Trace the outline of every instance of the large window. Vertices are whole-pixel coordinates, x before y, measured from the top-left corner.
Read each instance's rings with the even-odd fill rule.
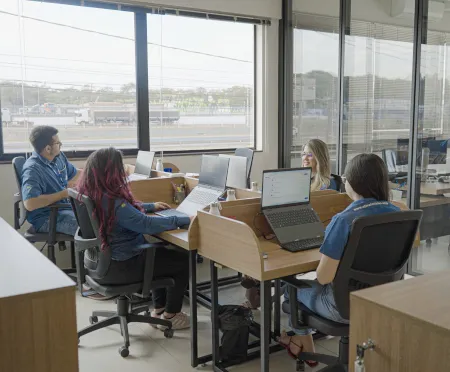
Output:
[[[90,3],[90,7],[20,0],[5,0],[0,2],[0,101],[2,120],[3,156],[31,151],[28,139],[31,128],[41,125],[52,125],[59,129],[64,151],[85,156],[86,152],[107,146],[137,151],[138,146],[158,151],[184,151],[255,147],[254,82],[255,26],[252,19],[242,23],[225,16],[228,20],[212,20],[218,15],[207,16],[198,13],[196,18],[163,14],[167,11],[148,10],[147,27],[135,27],[135,11],[142,15],[142,9],[106,9],[118,6]],[[148,97],[141,81],[136,79],[136,66],[143,66],[139,51],[143,44],[136,45],[135,38],[136,31],[140,37],[147,32],[148,46]],[[143,98],[149,100],[149,121],[137,112],[137,94],[141,103]],[[140,58],[137,64],[135,56]]]
[[[332,163],[332,173],[336,168],[336,154],[338,111],[338,83],[339,61],[339,32],[338,14],[334,17],[321,17],[294,13],[293,18],[294,25],[293,40],[293,136],[291,156],[291,167],[301,166],[302,162],[301,154],[303,146],[309,139],[318,138],[328,144]]]
[[[5,0],[0,3],[0,59],[0,95],[2,114],[3,144],[5,153],[17,153],[31,151],[27,136],[33,127],[40,125],[52,125],[59,129],[64,151],[91,150],[111,145],[121,148],[137,148],[135,81],[134,22],[133,13],[27,1]]]
[[[178,16],[149,14],[147,18],[148,30],[149,89],[150,97],[150,130],[151,150],[162,151],[218,149],[242,147],[254,147],[254,25],[224,21],[191,18]]]

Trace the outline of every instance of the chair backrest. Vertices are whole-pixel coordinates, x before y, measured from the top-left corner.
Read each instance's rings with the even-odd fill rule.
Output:
[[[397,170],[397,155],[396,150],[390,149],[383,149],[382,152],[382,158],[386,165],[389,173],[395,173]]]
[[[101,251],[101,240],[99,230],[99,223],[95,214],[93,201],[87,196],[80,194],[75,189],[69,189],[69,197],[79,228],[78,232],[75,237],[75,243],[81,246],[80,248],[86,249],[85,258],[85,265],[89,275],[94,279],[100,279],[104,277],[108,271],[111,260],[111,251],[108,249]]]
[[[22,198],[21,187],[22,189],[22,173],[24,164],[26,160],[24,156],[14,157],[12,161],[13,170],[16,182],[17,190],[14,196],[14,225],[15,229],[19,229],[24,223],[26,219],[27,215],[27,211],[23,205]]]
[[[342,179],[339,175],[331,174],[331,177],[335,180],[336,186],[336,191],[340,192],[344,190],[342,190],[343,182],[342,184]]]
[[[406,271],[406,266],[422,217],[422,210],[404,211],[360,217],[354,220],[349,238],[332,285],[337,308],[342,318],[349,319],[349,296],[352,291],[401,280]]]
[[[247,160],[247,187],[250,188],[250,182],[251,172],[254,155],[254,150],[249,148],[237,148],[235,151],[235,155],[238,156],[245,157]]]

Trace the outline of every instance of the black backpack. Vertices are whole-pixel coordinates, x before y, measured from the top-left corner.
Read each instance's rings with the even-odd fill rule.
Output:
[[[247,359],[247,355],[249,335],[249,327],[253,321],[253,315],[251,310],[245,307],[238,305],[224,305],[218,307],[219,319],[219,328],[222,333],[220,352],[220,358],[222,362],[241,363]]]

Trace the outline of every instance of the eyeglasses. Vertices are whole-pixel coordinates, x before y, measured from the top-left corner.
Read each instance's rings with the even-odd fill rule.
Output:
[[[304,157],[306,157],[313,158],[313,154],[311,153],[301,152],[301,156]]]

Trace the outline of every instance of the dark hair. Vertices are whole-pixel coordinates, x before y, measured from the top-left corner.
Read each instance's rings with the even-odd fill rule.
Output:
[[[55,128],[50,126],[35,126],[32,130],[29,137],[29,140],[36,152],[40,154],[47,145],[52,145],[53,141],[52,137],[56,135],[59,131]]]
[[[128,184],[127,175],[124,168],[122,153],[116,149],[112,147],[97,150],[88,157],[85,167],[77,184],[77,189],[81,195],[85,195],[92,199],[94,206],[94,212],[99,222],[99,231],[102,242],[102,251],[108,247],[108,235],[111,231],[115,222],[115,200],[123,200],[129,203],[139,210],[143,211],[141,204],[134,199]],[[107,211],[104,207],[104,198],[107,197]]]
[[[353,158],[346,166],[345,174],[347,181],[356,193],[366,198],[373,198],[382,201],[389,201],[389,188],[388,173],[386,165],[380,157],[374,154],[360,154]]]

